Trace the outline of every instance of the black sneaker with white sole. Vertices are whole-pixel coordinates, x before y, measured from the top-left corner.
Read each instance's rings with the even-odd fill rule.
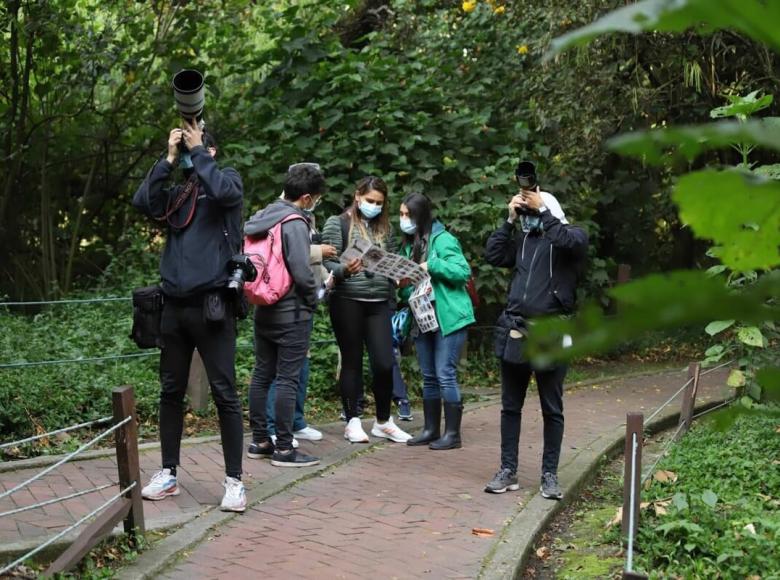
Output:
[[[293,468],[313,466],[320,464],[320,459],[306,454],[294,449],[286,452],[283,452],[278,450],[274,452],[271,461],[271,465],[278,467],[295,467]]]
[[[545,472],[542,476],[540,490],[543,497],[547,499],[560,500],[563,496],[563,492],[559,485],[557,475],[550,472]]]
[[[274,454],[275,450],[273,443],[269,442],[262,444],[251,442],[247,449],[247,457],[254,459],[271,459]]]
[[[516,473],[507,468],[503,468],[498,471],[494,477],[486,486],[484,490],[485,492],[499,494],[508,491],[515,491],[519,489],[518,479],[517,478]]]

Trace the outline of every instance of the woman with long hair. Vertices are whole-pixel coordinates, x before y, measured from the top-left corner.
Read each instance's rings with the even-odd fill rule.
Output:
[[[391,315],[394,302],[396,282],[386,277],[363,271],[360,258],[344,264],[336,257],[324,261],[325,267],[333,273],[335,284],[329,302],[331,321],[342,359],[339,384],[347,422],[345,438],[354,443],[368,442],[368,436],[363,429],[359,415],[358,400],[362,391],[362,364],[365,344],[373,374],[373,390],[376,408],[376,419],[371,430],[371,435],[402,443],[412,437],[395,425],[390,415],[393,384],[393,353]],[[335,246],[340,256],[356,238],[362,238],[389,252],[396,252],[397,245],[392,233],[388,216],[388,188],[381,178],[368,176],[358,182],[351,206],[342,213],[327,220],[322,233],[323,243]]]
[[[424,333],[415,328],[413,332],[418,359],[423,378],[424,429],[418,436],[407,441],[408,445],[427,445],[434,450],[461,448],[461,422],[463,406],[457,378],[457,366],[467,335],[467,326],[475,322],[473,307],[466,288],[471,275],[471,270],[458,241],[432,214],[432,203],[421,193],[411,193],[404,198],[400,210],[400,226],[403,233],[401,254],[421,265],[430,276],[431,290],[430,298],[434,306],[438,329]],[[444,435],[440,430],[443,401],[445,424]],[[408,298],[412,289],[408,286],[401,291],[402,297]]]

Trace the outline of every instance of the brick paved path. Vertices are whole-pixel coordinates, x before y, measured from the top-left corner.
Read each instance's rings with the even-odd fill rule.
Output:
[[[233,519],[213,532],[208,539],[186,552],[164,577],[185,579],[202,578],[473,578],[478,574],[482,562],[494,546],[495,538],[472,535],[474,527],[489,528],[499,533],[502,527],[537,489],[541,451],[541,417],[537,398],[529,394],[524,418],[520,463],[521,492],[498,495],[485,494],[482,488],[498,467],[498,404],[485,407],[464,416],[464,449],[442,452],[390,444],[379,447],[319,477],[304,480]],[[651,411],[686,381],[684,373],[629,379],[579,389],[565,396],[566,428],[562,458],[562,467],[582,449],[623,422],[626,411]],[[723,396],[724,373],[718,372],[703,378],[697,402]]]

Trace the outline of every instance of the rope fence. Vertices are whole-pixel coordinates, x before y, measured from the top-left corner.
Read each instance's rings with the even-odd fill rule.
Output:
[[[0,518],[17,514],[47,506],[92,493],[117,485],[117,482],[108,484],[77,492],[64,496],[40,502],[27,506],[4,512],[0,512]]]
[[[26,301],[0,302],[0,307],[21,307],[26,306],[49,305],[72,304],[104,303],[120,301],[131,301],[132,297],[102,297],[104,298],[80,299],[52,300],[48,301]]]
[[[73,458],[91,447],[104,438],[132,420],[133,416],[128,416],[122,420],[89,441],[80,446],[79,448],[37,474],[4,492],[0,493],[0,499],[7,497],[20,490],[54,470]]]
[[[78,429],[109,422],[112,420],[112,416],[106,416],[98,419],[59,429],[12,442],[0,444],[0,450],[6,448],[13,447],[27,443],[44,438]]]
[[[130,491],[137,486],[138,482],[135,481],[114,496],[67,528],[63,530],[32,550],[21,556],[0,570],[0,576],[12,570],[22,563],[26,560],[34,556],[61,538],[93,517],[124,496]]]

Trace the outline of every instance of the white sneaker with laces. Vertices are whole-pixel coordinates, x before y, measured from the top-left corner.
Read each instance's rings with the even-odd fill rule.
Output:
[[[293,438],[293,449],[295,449],[299,448],[299,444],[298,440],[294,437]],[[271,439],[274,446],[276,446],[277,436],[275,435],[271,435]]]
[[[142,497],[149,500],[161,500],[169,496],[176,496],[180,494],[176,477],[171,474],[171,470],[166,468],[154,474],[149,484],[142,489]]]
[[[220,506],[221,511],[244,512],[246,509],[246,498],[245,489],[242,481],[232,477],[226,476],[223,484],[225,488],[225,493]]]
[[[361,421],[358,417],[353,417],[348,423],[345,429],[344,438],[353,443],[365,443],[369,442],[368,436],[363,429]]]
[[[293,435],[298,439],[305,440],[314,441],[318,441],[323,439],[323,435],[320,431],[309,426],[297,431],[294,431]]]
[[[394,424],[392,417],[390,417],[386,423],[380,423],[375,419],[371,432],[372,435],[376,437],[385,438],[398,443],[404,443],[413,437],[401,429]]]

